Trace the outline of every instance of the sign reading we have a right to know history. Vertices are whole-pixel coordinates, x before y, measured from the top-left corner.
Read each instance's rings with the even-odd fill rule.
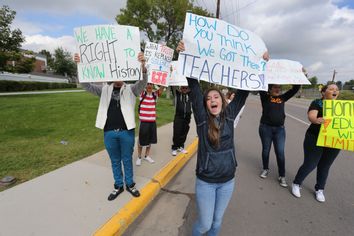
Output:
[[[266,62],[262,60],[262,56],[268,50],[260,37],[254,33],[218,19],[206,17],[187,12],[184,26],[183,39],[185,47],[185,52],[180,52],[178,60],[180,73],[184,76],[209,82],[215,84],[246,90],[267,90],[267,85],[263,75]]]
[[[80,57],[80,63],[78,63],[78,77],[80,82],[93,82],[116,81],[130,81],[139,80],[141,76],[141,66],[137,58],[140,51],[140,37],[139,28],[131,26],[117,25],[93,25],[91,26],[85,26],[74,29],[74,34],[77,45],[77,50]]]
[[[323,114],[324,122],[321,127],[317,142],[317,146],[320,146],[333,148],[342,149],[350,151],[354,151],[354,100],[323,100]]]

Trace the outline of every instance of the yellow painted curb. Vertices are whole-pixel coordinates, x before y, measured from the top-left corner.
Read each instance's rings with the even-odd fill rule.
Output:
[[[107,222],[97,230],[94,234],[94,236],[111,236],[122,235],[128,227],[141,213],[146,207],[155,197],[159,192],[159,190],[168,184],[168,183],[194,155],[197,149],[198,141],[197,137],[187,149],[188,154],[180,154],[172,160],[157,173],[144,187],[141,191],[141,196],[138,198],[134,198],[130,201],[122,208]]]

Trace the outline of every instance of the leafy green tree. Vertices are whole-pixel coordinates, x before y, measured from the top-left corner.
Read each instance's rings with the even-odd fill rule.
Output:
[[[39,54],[45,55],[47,60],[47,64],[49,68],[53,68],[54,63],[54,59],[51,53],[48,51],[44,49],[40,51]]]
[[[318,82],[318,78],[315,76],[312,77],[308,79],[311,84],[312,85],[304,85],[303,87],[304,89],[313,88],[317,88]]]
[[[343,85],[342,81],[336,81],[335,83],[339,89],[340,91],[341,89],[342,91]]]
[[[21,59],[16,62],[15,69],[14,67],[15,72],[20,73],[29,73],[33,71],[35,65],[35,61],[36,61],[35,57],[24,57],[24,55]]]
[[[77,71],[76,69],[76,65],[72,58],[73,58],[71,54],[67,51],[60,47],[56,49],[54,53],[54,57],[53,68],[55,73],[58,74],[71,77],[76,75]]]
[[[344,83],[343,89],[348,90],[354,90],[353,87],[354,89],[354,79],[347,81]]]
[[[127,0],[126,8],[121,9],[121,14],[116,15],[116,21],[120,24],[138,26],[145,35],[151,42],[159,42],[161,41],[166,43],[166,45],[174,49],[182,38],[183,31],[186,12],[189,11],[199,15],[208,16],[213,16],[207,10],[193,5],[193,2],[189,0],[177,0],[179,1],[171,0]]]
[[[6,69],[6,62],[12,58],[20,49],[21,45],[25,40],[20,29],[15,29],[11,30],[11,25],[15,17],[16,13],[15,11],[10,9],[8,6],[5,5],[0,8],[0,71]]]

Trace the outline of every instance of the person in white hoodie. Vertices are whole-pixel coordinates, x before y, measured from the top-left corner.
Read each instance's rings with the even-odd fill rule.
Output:
[[[132,158],[135,140],[135,109],[136,97],[140,95],[144,89],[147,83],[147,77],[145,65],[145,59],[143,53],[139,53],[138,60],[141,62],[143,74],[143,79],[138,81],[133,84],[127,84],[122,81],[118,81],[108,84],[100,85],[92,83],[82,83],[82,87],[95,95],[100,96],[100,100],[96,120],[96,127],[104,130],[104,144],[111,160],[114,182],[114,190],[109,194],[108,199],[110,201],[114,200],[118,195],[124,191],[124,182],[128,191],[135,197],[140,197],[140,192],[136,189],[133,177],[133,169]],[[80,61],[78,54],[75,54],[75,61],[78,62]],[[124,170],[124,181],[123,180],[122,163]]]

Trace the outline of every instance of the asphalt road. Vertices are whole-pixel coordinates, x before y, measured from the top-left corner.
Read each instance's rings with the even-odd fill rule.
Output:
[[[226,211],[220,235],[260,236],[267,235],[276,236],[285,235],[290,236],[305,235],[338,235],[345,236],[354,235],[354,153],[342,151],[332,166],[325,191],[326,202],[321,204],[314,199],[315,170],[303,182],[302,197],[298,199],[292,196],[289,188],[282,188],[277,181],[277,169],[273,148],[270,159],[270,174],[267,179],[261,179],[259,175],[261,168],[261,145],[258,133],[258,128],[261,112],[259,97],[251,96],[247,102],[245,111],[235,132],[235,137],[238,166],[236,174],[236,187],[231,201]],[[195,176],[194,171],[196,158],[193,158],[157,198],[129,228],[124,235],[190,235],[191,229],[196,217],[196,209],[194,195]],[[303,150],[302,145],[305,132],[309,123],[306,114],[309,101],[293,99],[286,104],[287,117],[286,122],[286,177],[290,185],[299,167],[303,161]]]

